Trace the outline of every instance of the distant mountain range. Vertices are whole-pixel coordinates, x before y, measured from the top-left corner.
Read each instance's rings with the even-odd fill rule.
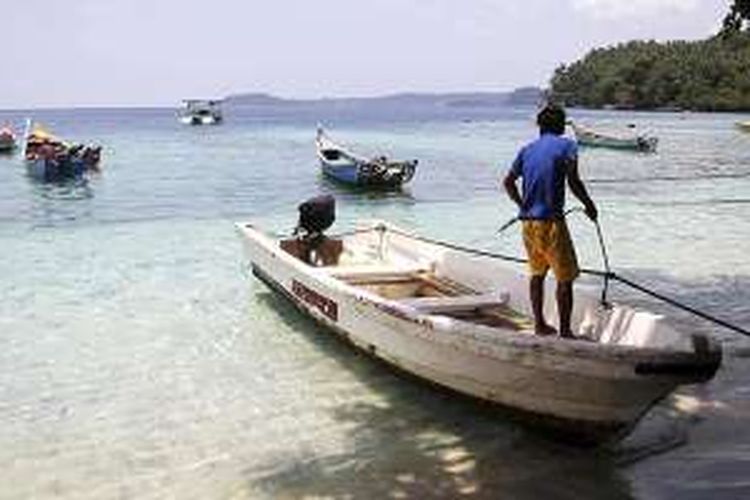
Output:
[[[541,102],[545,94],[542,89],[535,87],[522,87],[509,92],[467,92],[445,93],[403,93],[374,97],[328,98],[310,99],[286,99],[263,93],[248,93],[231,95],[225,98],[225,103],[230,106],[251,106],[255,107],[266,106],[278,107],[283,106],[301,106],[305,107],[316,106],[354,107],[377,106],[432,107],[465,108],[482,108],[486,107],[536,105]]]

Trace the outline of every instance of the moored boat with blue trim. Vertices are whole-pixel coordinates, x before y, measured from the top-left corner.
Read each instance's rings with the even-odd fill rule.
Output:
[[[316,142],[316,154],[319,160],[323,174],[339,182],[353,186],[366,187],[381,187],[392,188],[399,187],[409,182],[414,176],[418,160],[398,161],[390,160],[383,156],[379,156],[369,159],[356,154],[337,144],[328,137],[320,126],[317,131]]]

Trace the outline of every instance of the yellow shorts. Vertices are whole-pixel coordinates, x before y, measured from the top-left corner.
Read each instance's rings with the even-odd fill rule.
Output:
[[[523,238],[529,260],[528,264],[531,275],[536,276],[544,276],[551,267],[558,281],[572,281],[579,275],[579,269],[575,252],[565,220],[523,220]]]

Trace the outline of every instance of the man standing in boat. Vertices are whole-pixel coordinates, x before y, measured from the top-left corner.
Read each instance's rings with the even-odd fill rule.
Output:
[[[523,238],[529,261],[530,281],[530,298],[537,335],[552,335],[556,332],[545,320],[543,313],[545,276],[551,267],[557,280],[556,298],[559,317],[559,336],[568,338],[573,337],[570,327],[570,320],[573,303],[573,282],[579,273],[576,255],[565,220],[564,210],[566,181],[572,192],[584,205],[586,214],[593,222],[598,218],[597,209],[590,197],[578,173],[577,144],[564,136],[566,122],[565,111],[559,106],[550,103],[536,115],[541,137],[522,147],[504,180],[504,186],[508,196],[519,206],[523,229]],[[518,191],[517,179],[522,178],[522,194]]]

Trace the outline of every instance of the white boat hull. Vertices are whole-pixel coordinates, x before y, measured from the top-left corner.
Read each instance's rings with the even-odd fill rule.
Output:
[[[186,125],[214,125],[219,123],[221,121],[217,117],[211,116],[194,116],[184,115],[179,118],[180,122]]]
[[[652,152],[656,150],[658,143],[658,138],[651,136],[643,135],[617,136],[613,134],[605,134],[584,128],[578,125],[573,124],[573,128],[577,143],[583,146],[639,151]]]
[[[425,314],[348,284],[336,278],[337,269],[311,267],[280,249],[278,243],[248,225],[237,225],[255,274],[274,289],[281,292],[312,317],[339,333],[362,350],[416,376],[467,395],[517,410],[582,442],[597,442],[625,434],[650,407],[681,383],[695,381],[681,373],[671,373],[663,367],[676,366],[681,362],[697,366],[696,358],[704,359],[706,372],[702,378],[709,378],[719,365],[720,353],[714,345],[698,355],[689,340],[676,352],[586,341],[575,341],[536,336],[531,332],[484,326],[437,314]],[[480,274],[501,279],[514,307],[522,307],[519,301],[525,301],[526,278],[493,262],[463,261],[452,254],[404,239],[404,249],[422,247],[422,257],[433,255],[433,260],[422,261],[423,268],[470,274],[481,268]],[[631,313],[629,322],[645,324],[641,336],[658,334],[674,338],[676,333],[656,321]],[[578,323],[587,308],[595,307],[595,299],[586,300],[579,297]],[[624,310],[611,312],[609,316],[628,313]],[[627,343],[627,331],[619,340]]]

